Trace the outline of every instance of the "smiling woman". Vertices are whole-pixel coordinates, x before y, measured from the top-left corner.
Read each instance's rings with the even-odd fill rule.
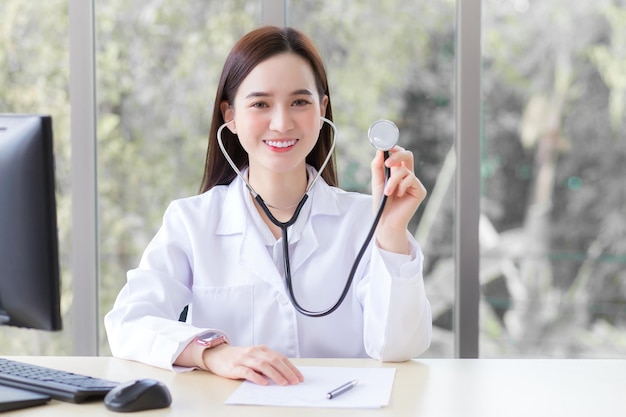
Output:
[[[424,289],[421,249],[406,227],[425,196],[425,190],[413,171],[413,154],[395,146],[386,160],[379,150],[371,163],[373,196],[346,192],[335,186],[335,166],[328,162],[333,155],[334,132],[326,73],[314,44],[302,33],[290,28],[262,27],[240,38],[227,58],[218,87],[210,132],[202,194],[173,201],[164,216],[162,227],[144,253],[140,266],[128,272],[128,281],[105,320],[113,355],[171,369],[198,367],[228,378],[245,379],[258,383],[297,384],[304,378],[289,357],[370,357],[387,361],[404,361],[423,353],[431,342],[431,311]],[[208,332],[222,335],[229,341],[211,349],[193,341]],[[374,223],[374,209],[385,195],[387,203],[370,243],[366,225]],[[184,305],[190,305],[186,323],[176,320]],[[363,256],[363,262],[353,271],[353,260]],[[292,219],[284,226],[273,219]],[[296,306],[294,291],[305,310]],[[322,311],[328,314],[310,315],[306,311]],[[261,193],[273,206],[263,204]],[[145,343],[146,338],[164,343]]]

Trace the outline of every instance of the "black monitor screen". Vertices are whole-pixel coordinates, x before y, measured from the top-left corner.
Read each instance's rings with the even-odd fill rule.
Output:
[[[60,289],[53,147],[52,136],[52,122],[50,116],[0,114],[0,324],[44,330],[61,330]]]

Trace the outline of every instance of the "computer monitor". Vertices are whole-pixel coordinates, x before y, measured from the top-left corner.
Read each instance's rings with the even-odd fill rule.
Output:
[[[0,325],[6,325],[44,330],[60,330],[62,326],[60,307],[60,281],[56,208],[52,121],[50,116],[30,115],[0,114]]]

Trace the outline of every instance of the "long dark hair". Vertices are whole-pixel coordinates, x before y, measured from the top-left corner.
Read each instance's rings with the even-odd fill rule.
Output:
[[[312,41],[302,33],[292,28],[262,27],[247,34],[237,42],[226,59],[216,94],[206,156],[204,173],[200,191],[202,193],[217,185],[229,184],[237,175],[222,154],[217,141],[217,130],[225,121],[219,104],[225,101],[232,105],[239,86],[251,71],[260,63],[277,54],[288,52],[294,53],[303,58],[310,64],[315,77],[320,100],[325,94],[329,98],[324,117],[332,121],[332,110],[326,71],[321,57]],[[317,143],[306,158],[307,163],[319,170],[331,147],[333,131],[328,124],[324,122]],[[225,149],[240,170],[248,164],[248,157],[235,135],[228,129],[223,129],[222,138]],[[334,186],[338,185],[334,154],[321,175],[328,184]]]

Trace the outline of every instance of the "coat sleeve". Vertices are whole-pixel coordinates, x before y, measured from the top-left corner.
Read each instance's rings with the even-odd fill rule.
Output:
[[[373,245],[369,274],[358,284],[357,293],[363,305],[364,323],[364,346],[369,356],[380,361],[404,361],[419,356],[430,346],[432,331],[432,315],[429,301],[426,296],[422,271],[423,255],[418,244],[408,232],[410,244],[410,255],[403,255],[387,252]]]
[[[174,361],[193,338],[210,329],[200,329],[177,320],[181,312],[191,299],[191,269],[189,241],[185,222],[175,206],[170,205],[164,216],[163,224],[144,252],[138,268],[127,272],[127,282],[120,292],[111,311],[103,318],[112,354],[117,357],[141,362],[161,368],[182,371],[187,369],[173,366]]]

